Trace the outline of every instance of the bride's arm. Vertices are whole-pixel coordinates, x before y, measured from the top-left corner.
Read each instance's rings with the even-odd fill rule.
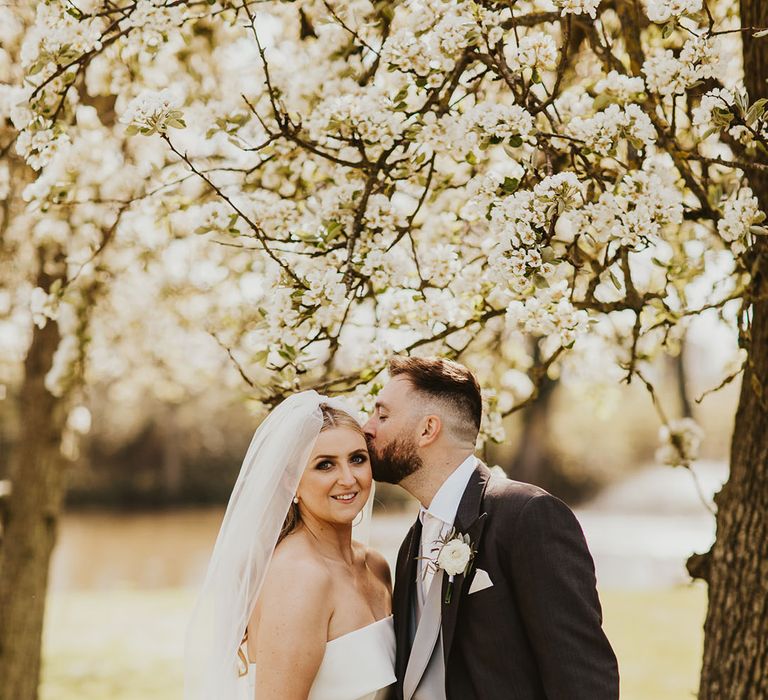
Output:
[[[324,654],[331,611],[330,603],[331,581],[327,569],[315,561],[275,556],[263,586],[258,607],[258,623],[249,625],[249,636],[254,633],[250,647],[256,664],[255,698],[274,700],[306,700]]]

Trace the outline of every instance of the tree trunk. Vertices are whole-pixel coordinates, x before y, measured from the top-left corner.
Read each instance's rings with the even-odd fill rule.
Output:
[[[62,502],[64,463],[59,451],[63,419],[60,403],[43,385],[60,340],[58,326],[50,320],[44,329],[35,328],[31,345],[25,361],[25,375],[19,398],[21,417],[20,432],[10,458],[10,478],[12,491],[4,512],[3,533],[0,549],[0,700],[36,700],[39,685],[42,631],[50,556],[55,542],[57,525]],[[50,278],[42,272],[38,284],[46,289],[50,283]]]
[[[705,625],[705,644],[699,696],[700,700],[755,700],[768,698],[768,246],[761,236],[755,250],[755,273],[752,284],[752,298],[762,299],[752,303],[750,327],[741,339],[748,352],[748,361],[744,374],[732,441],[730,478],[717,497],[717,538],[709,556],[706,569],[709,586],[709,604]],[[768,42],[764,39],[752,39],[752,32],[743,32],[745,83],[752,102],[765,95],[765,79],[768,75]],[[761,0],[741,0],[742,26],[768,27],[768,4]],[[750,181],[763,209],[768,210],[768,179],[762,173]]]
[[[551,400],[557,383],[545,376],[540,386],[538,396],[523,412],[523,425],[518,448],[514,457],[510,474],[514,479],[536,484],[545,488],[552,472],[557,470],[555,464],[557,460],[552,450],[551,432],[549,428],[549,416],[551,412]]]

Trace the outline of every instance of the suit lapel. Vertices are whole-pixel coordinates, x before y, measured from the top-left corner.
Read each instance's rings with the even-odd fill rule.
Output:
[[[445,576],[441,570],[435,575],[426,598],[419,623],[410,653],[403,681],[403,694],[404,700],[410,700],[415,692],[434,652],[441,628],[441,578]]]
[[[490,477],[490,470],[479,460],[477,465],[462,496],[454,524],[455,529],[462,534],[468,534],[473,547],[478,549],[487,514],[481,513],[483,496]],[[466,577],[463,573],[454,577],[453,585],[449,604],[445,603],[449,581],[448,576],[443,576],[442,589],[442,625],[444,658],[447,666],[447,662],[453,641],[462,592]]]
[[[413,610],[411,596],[417,576],[417,559],[419,552],[421,533],[421,523],[418,518],[409,532],[397,562],[393,602],[396,643],[396,677],[401,680],[404,676],[411,649],[411,641],[409,632]]]

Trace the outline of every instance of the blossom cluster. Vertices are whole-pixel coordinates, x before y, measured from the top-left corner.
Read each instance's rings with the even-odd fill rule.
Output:
[[[506,311],[508,324],[525,332],[539,336],[556,336],[563,347],[569,347],[588,329],[589,315],[585,310],[576,308],[569,297],[568,283],[564,280],[542,290],[535,296],[530,297],[524,301],[515,300],[510,303]]]
[[[564,17],[567,14],[579,15],[584,14],[589,15],[592,19],[596,18],[597,10],[600,4],[600,0],[554,0],[554,4],[561,9],[561,13]]]
[[[662,24],[685,15],[692,15],[702,11],[702,0],[646,0],[647,4],[646,11],[647,16],[653,22]]]
[[[372,88],[362,91],[332,96],[319,103],[305,125],[312,138],[321,143],[353,143],[358,140],[380,152],[392,148],[396,140],[401,137],[408,124],[407,116],[401,111],[393,110],[394,102],[384,90],[377,88]]]
[[[505,55],[510,68],[515,71],[521,71],[525,69],[538,70],[552,70],[556,68],[559,54],[555,40],[551,35],[543,32],[532,32],[522,37],[516,46],[508,45]]]
[[[648,158],[643,164],[643,169],[628,173],[613,190],[602,193],[597,200],[569,214],[570,223],[574,229],[588,234],[599,248],[611,241],[618,241],[623,245],[634,248],[659,238],[666,225],[679,225],[683,218],[683,200],[675,181],[676,175],[674,169],[668,167],[665,158]]]
[[[456,159],[464,157],[476,148],[503,141],[509,141],[511,145],[519,146],[534,139],[534,120],[530,113],[524,108],[518,105],[508,105],[483,102],[475,105],[458,114],[450,113],[439,119],[431,112],[424,117],[425,125],[420,136],[423,141],[437,151],[450,153]]]
[[[146,136],[157,133],[162,134],[166,133],[169,128],[182,128],[186,126],[180,106],[180,101],[169,89],[158,92],[145,91],[132,100],[127,106],[120,119],[122,123],[128,125],[128,133],[140,133]]]
[[[720,52],[716,41],[707,37],[693,37],[685,43],[678,58],[669,48],[645,60],[642,70],[646,77],[645,82],[650,91],[666,97],[683,94],[693,84],[701,80],[715,77],[720,64]]]
[[[660,463],[665,465],[690,467],[693,462],[698,458],[701,444],[704,434],[700,426],[692,418],[682,418],[682,419],[670,421],[669,424],[661,426],[659,433],[661,445],[656,453],[656,458]]]
[[[722,239],[728,243],[735,254],[739,255],[745,251],[748,235],[752,226],[761,223],[765,220],[765,214],[760,210],[758,201],[749,187],[742,187],[726,200],[723,209],[723,216],[717,223],[717,230]]]
[[[607,95],[614,99],[620,103],[625,103],[636,99],[645,92],[645,83],[641,77],[634,77],[618,73],[616,70],[612,70],[603,78],[596,83],[594,90],[597,95]]]
[[[629,140],[635,147],[646,149],[656,141],[657,136],[656,131],[650,119],[638,104],[629,104],[622,108],[618,104],[613,104],[589,118],[575,117],[567,126],[568,135],[581,141],[591,150],[602,155],[614,155],[621,141]]]

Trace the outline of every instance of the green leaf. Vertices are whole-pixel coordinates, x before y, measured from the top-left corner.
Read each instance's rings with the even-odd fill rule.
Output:
[[[665,24],[662,30],[662,38],[666,40],[671,36],[675,29],[677,24],[676,20],[669,22]]]
[[[712,112],[713,121],[717,124],[724,126],[728,126],[734,118],[734,114],[728,109],[716,107]]]
[[[754,103],[748,110],[745,117],[746,122],[750,127],[758,120],[761,118],[765,111],[766,106],[768,103],[768,98],[761,98]]]
[[[609,268],[607,271],[611,281],[616,288],[617,290],[621,290],[621,284],[619,280],[613,271]]]
[[[542,275],[538,274],[533,274],[533,280],[534,284],[537,289],[545,289],[550,287],[548,280]]]
[[[270,352],[268,349],[257,352],[254,356],[252,360],[256,363],[261,365],[265,365],[269,356]]]
[[[595,98],[594,103],[594,107],[596,111],[600,111],[604,109],[616,101],[614,97],[607,93],[602,93]]]
[[[28,75],[34,75],[40,72],[47,63],[46,59],[42,58],[33,63],[30,67],[27,72]]]
[[[552,262],[556,259],[554,248],[550,246],[544,246],[540,251],[541,256],[543,262],[548,263]]]
[[[523,140],[520,135],[514,135],[509,138],[508,144],[515,148],[522,146]]]
[[[502,187],[503,191],[509,194],[513,193],[518,189],[520,182],[519,178],[512,178],[507,176],[504,180]]]

